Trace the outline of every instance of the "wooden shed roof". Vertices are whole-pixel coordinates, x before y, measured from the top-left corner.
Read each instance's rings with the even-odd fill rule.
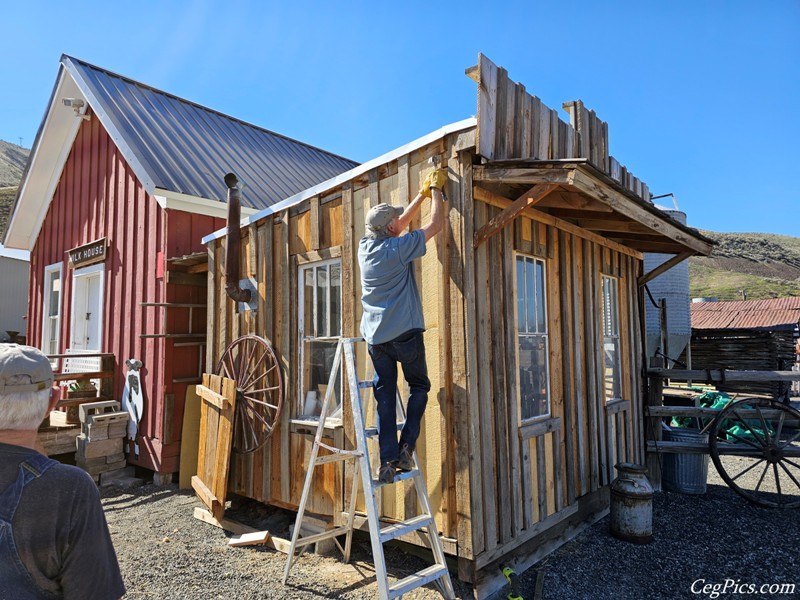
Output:
[[[696,302],[691,304],[691,325],[693,329],[792,329],[800,325],[800,297],[781,298],[761,300],[716,302]]]

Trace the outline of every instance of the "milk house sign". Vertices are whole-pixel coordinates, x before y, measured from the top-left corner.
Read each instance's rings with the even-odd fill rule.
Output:
[[[69,264],[72,269],[105,261],[107,244],[105,236],[100,239],[83,245],[68,251],[69,257]]]

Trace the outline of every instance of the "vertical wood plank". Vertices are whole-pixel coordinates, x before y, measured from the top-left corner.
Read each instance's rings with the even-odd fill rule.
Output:
[[[587,417],[588,439],[587,459],[589,466],[589,490],[593,492],[597,490],[599,486],[598,468],[599,464],[598,434],[600,430],[598,419],[598,396],[601,392],[597,387],[597,350],[600,344],[598,339],[597,300],[598,273],[593,245],[589,240],[583,240],[583,252],[586,265],[583,276],[583,286],[585,291],[584,314],[584,320],[586,331],[586,361],[587,399],[588,413]]]
[[[540,521],[544,519],[548,514],[547,509],[548,489],[546,473],[546,466],[545,437],[543,434],[536,437],[537,475],[538,501],[538,512]]]
[[[564,317],[561,323],[561,337],[563,345],[561,374],[564,396],[564,428],[567,498],[567,504],[572,505],[576,497],[574,483],[574,439],[572,435],[574,418],[573,413],[575,404],[573,380],[572,358],[569,343],[571,336],[570,328],[571,324],[570,307],[571,292],[567,283],[561,286],[559,306]],[[559,260],[559,271],[564,282],[571,281],[572,262],[569,252],[569,241],[565,232],[558,230]]]
[[[588,483],[587,470],[586,417],[585,413],[586,397],[585,375],[583,354],[585,347],[585,322],[583,318],[583,292],[582,288],[583,274],[583,263],[582,240],[576,240],[576,236],[570,236],[570,252],[573,258],[573,267],[571,271],[572,305],[573,327],[572,326],[574,355],[575,391],[575,416],[576,420],[574,428],[576,439],[577,476],[576,493],[581,496],[587,493]]]
[[[477,358],[477,367],[474,373],[477,380],[479,398],[481,466],[482,474],[482,494],[485,499],[484,511],[485,542],[487,551],[497,547],[498,533],[498,505],[503,503],[498,497],[497,476],[500,467],[495,462],[495,440],[493,436],[494,428],[492,381],[492,344],[487,341],[493,338],[490,326],[490,283],[488,263],[488,244],[482,244],[475,252],[474,280],[477,339],[486,342],[474,344],[473,351]],[[488,222],[486,204],[482,202],[474,202],[474,230]]]
[[[515,534],[522,530],[523,526],[521,484],[520,441],[518,436],[519,420],[518,408],[519,404],[519,397],[517,383],[517,375],[519,371],[516,333],[515,310],[516,306],[515,297],[515,271],[512,234],[509,228],[505,228],[502,235],[503,251],[503,259],[502,266],[504,287],[505,309],[505,323],[504,330],[509,357],[507,377],[507,388],[506,395],[508,407],[509,452],[511,464],[511,489],[512,515]]]
[[[321,227],[320,200],[319,196],[315,196],[310,199],[311,229],[311,237],[310,244],[312,250],[319,250],[321,246],[320,242],[321,234]]]
[[[511,497],[510,453],[509,448],[511,433],[508,428],[508,404],[509,400],[506,390],[506,372],[514,366],[506,363],[507,354],[505,337],[499,333],[504,331],[503,307],[505,300],[505,293],[502,276],[500,246],[500,236],[494,236],[488,240],[489,249],[488,253],[490,288],[494,293],[490,295],[489,306],[490,330],[495,334],[490,336],[491,342],[492,397],[494,406],[494,415],[497,476],[498,522],[500,545],[512,539],[512,508],[507,499]],[[500,210],[491,207],[487,207],[487,222]]]

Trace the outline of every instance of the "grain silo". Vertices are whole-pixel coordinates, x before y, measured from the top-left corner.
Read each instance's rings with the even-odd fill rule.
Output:
[[[677,360],[691,339],[691,326],[689,284],[689,269],[688,260],[684,260],[647,284],[650,294],[645,293],[647,357],[653,357],[658,350],[665,352],[661,339],[660,310],[653,302],[659,305],[663,298],[666,302],[667,328],[667,355]],[[648,273],[674,256],[670,254],[654,253],[645,253],[644,258],[644,271]],[[679,210],[658,206],[661,211],[682,224],[686,225],[686,214]],[[673,363],[667,360],[667,366],[672,367]]]

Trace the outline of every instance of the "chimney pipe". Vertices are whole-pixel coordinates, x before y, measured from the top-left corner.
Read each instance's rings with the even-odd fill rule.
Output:
[[[251,299],[251,290],[240,288],[240,266],[239,262],[241,238],[240,227],[240,212],[241,192],[238,180],[234,173],[225,174],[224,180],[228,188],[227,241],[225,263],[225,290],[227,295],[236,302],[248,303]]]

